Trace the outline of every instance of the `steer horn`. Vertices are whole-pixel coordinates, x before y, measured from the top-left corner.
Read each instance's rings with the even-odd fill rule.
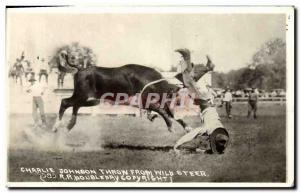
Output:
[[[60,64],[62,67],[66,67],[67,53],[65,50],[62,50],[59,54],[59,60]]]

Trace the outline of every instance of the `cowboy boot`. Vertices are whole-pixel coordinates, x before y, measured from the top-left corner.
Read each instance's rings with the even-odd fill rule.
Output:
[[[206,58],[207,58],[207,62],[206,67],[207,67],[207,71],[213,71],[215,66],[212,62],[211,59],[209,55],[207,55]]]

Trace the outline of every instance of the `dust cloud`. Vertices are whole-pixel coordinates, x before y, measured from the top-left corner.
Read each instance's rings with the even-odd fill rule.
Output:
[[[75,129],[77,130],[68,131],[65,127],[67,123],[66,121],[61,124],[64,125],[60,127],[56,133],[51,131],[52,128],[46,127],[29,125],[24,129],[15,129],[9,133],[9,149],[27,149],[43,151],[98,151],[102,149],[101,138],[101,133],[99,130],[99,128],[95,129],[90,128],[85,130]]]

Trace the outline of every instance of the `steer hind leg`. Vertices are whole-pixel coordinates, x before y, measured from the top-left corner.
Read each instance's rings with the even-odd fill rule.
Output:
[[[162,116],[167,125],[168,129],[170,132],[174,132],[173,128],[172,127],[172,122],[169,118],[169,117],[166,111],[165,110],[158,107],[153,106],[155,105],[150,105],[150,108],[149,109],[153,111],[158,113],[158,114]]]
[[[159,116],[156,114],[151,114],[151,111],[149,110],[147,110],[147,117],[151,122],[155,121],[153,120]]]
[[[167,106],[166,105],[165,110],[170,117],[171,117],[182,126],[184,130],[188,132],[189,131],[191,127],[185,122],[181,119],[176,119],[174,115],[174,111],[172,110]]]
[[[73,128],[76,123],[78,111],[80,107],[81,106],[75,105],[74,104],[73,109],[72,116],[70,121],[69,122],[67,126],[67,128],[69,131]]]

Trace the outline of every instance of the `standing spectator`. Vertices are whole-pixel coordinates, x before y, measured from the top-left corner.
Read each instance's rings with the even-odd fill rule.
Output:
[[[43,86],[39,83],[36,83],[36,80],[34,76],[32,76],[29,81],[31,84],[27,90],[27,92],[31,94],[33,100],[32,101],[32,114],[34,122],[35,127],[37,127],[39,122],[38,115],[38,108],[40,113],[42,123],[45,128],[46,124],[46,119],[44,109],[44,104],[43,99],[42,97],[46,89],[45,87],[41,87]]]
[[[23,85],[22,76],[24,72],[24,68],[21,60],[17,59],[15,64],[14,65],[13,70],[14,68],[15,74],[15,80],[17,84],[18,79],[20,80],[20,84],[21,86]]]
[[[13,69],[15,72],[15,79],[17,84],[18,77],[20,81],[20,85],[23,86],[22,76],[23,76],[25,70],[24,69],[24,59],[25,57],[23,52],[21,56],[22,57],[16,59],[16,61],[13,67]]]
[[[32,75],[33,77],[34,71],[33,73],[33,69],[30,62],[28,60],[24,61],[26,62],[25,77],[27,81],[28,79],[28,74],[30,78]]]
[[[39,55],[37,58],[39,62],[38,63],[40,69],[39,72],[39,82],[41,82],[41,79],[44,74],[45,78],[45,79],[48,84],[48,65],[44,58],[40,58]]]
[[[232,103],[232,95],[230,91],[229,87],[226,87],[225,93],[220,106],[221,108],[225,102],[226,114],[227,112],[227,116],[230,120],[232,117],[231,113]]]
[[[255,92],[255,88],[252,88],[252,90],[250,94],[249,93],[248,102],[248,119],[251,115],[252,110],[253,112],[253,116],[255,120],[257,117],[256,113],[257,109],[257,105],[258,99],[259,98],[257,92]]]

